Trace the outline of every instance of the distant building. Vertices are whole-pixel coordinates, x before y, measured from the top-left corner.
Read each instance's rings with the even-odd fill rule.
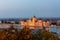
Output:
[[[60,26],[60,20],[57,20],[57,26]]]
[[[1,24],[3,22],[1,21],[0,21]]]
[[[26,26],[31,29],[31,28],[34,29],[34,28],[43,29],[43,27],[49,27],[50,25],[50,21],[46,20],[48,21],[41,20],[37,20],[37,18],[35,16],[31,19],[29,19],[25,21],[21,21],[20,24],[22,27],[25,26]]]

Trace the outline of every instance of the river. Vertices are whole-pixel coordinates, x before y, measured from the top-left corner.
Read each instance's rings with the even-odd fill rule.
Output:
[[[52,32],[56,32],[60,37],[60,27],[51,27],[48,29]],[[19,26],[15,26],[15,28],[20,29],[21,29],[23,28]],[[0,28],[9,28],[4,26],[1,27],[0,25]]]

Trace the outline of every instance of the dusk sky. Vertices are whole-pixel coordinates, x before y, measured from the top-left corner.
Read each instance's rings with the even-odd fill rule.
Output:
[[[60,0],[0,0],[0,18],[16,18],[23,17],[21,18],[28,17],[33,17],[34,15],[38,17],[60,17]]]

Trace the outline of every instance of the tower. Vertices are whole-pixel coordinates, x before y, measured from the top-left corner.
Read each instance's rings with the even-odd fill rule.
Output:
[[[34,27],[37,20],[37,19],[35,15],[32,19],[32,23]]]

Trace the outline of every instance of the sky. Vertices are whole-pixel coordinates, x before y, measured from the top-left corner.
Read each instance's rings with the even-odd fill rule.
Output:
[[[22,17],[23,18],[27,18],[35,16],[38,17],[60,17],[60,0],[0,0],[0,18],[18,18]]]

